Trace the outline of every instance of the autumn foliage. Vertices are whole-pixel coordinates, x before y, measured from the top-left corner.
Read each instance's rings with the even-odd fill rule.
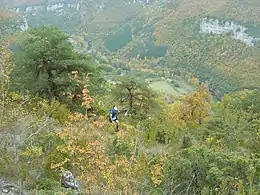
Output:
[[[181,195],[194,194],[229,194],[242,195],[246,194],[255,195],[259,194],[260,159],[258,154],[260,149],[260,113],[259,91],[245,90],[224,95],[220,101],[213,100],[207,85],[192,77],[189,82],[194,86],[191,92],[180,97],[171,97],[172,101],[166,102],[163,95],[155,92],[145,83],[140,81],[133,77],[120,77],[117,85],[104,84],[103,90],[97,91],[91,84],[95,81],[99,86],[99,78],[94,70],[90,71],[93,61],[72,51],[72,46],[66,42],[64,33],[53,37],[58,41],[60,36],[68,48],[66,56],[73,60],[66,61],[56,60],[56,52],[50,52],[51,61],[41,58],[43,62],[40,66],[37,59],[44,56],[36,50],[38,45],[33,42],[27,42],[29,51],[26,56],[30,56],[31,52],[35,52],[32,59],[23,59],[27,64],[29,70],[38,69],[39,93],[33,93],[34,88],[30,86],[35,80],[21,84],[24,74],[11,74],[16,70],[23,67],[23,63],[13,66],[12,55],[5,44],[0,45],[0,155],[0,179],[5,178],[11,181],[19,181],[19,185],[24,191],[36,194],[67,194],[74,193],[72,189],[66,189],[60,186],[61,170],[69,170],[74,175],[81,185],[80,191],[84,194],[129,194],[133,195],[142,194],[177,194]],[[114,102],[130,109],[129,115],[125,115],[119,112],[120,130],[115,132],[112,124],[106,120],[108,112]],[[44,28],[42,36],[49,35],[57,30],[49,30]],[[49,93],[45,89],[53,89],[51,98],[38,95]],[[55,42],[50,47],[53,51],[57,50]],[[60,49],[59,57],[63,57],[64,49]],[[15,88],[10,84],[19,84],[20,88]],[[38,36],[37,40],[40,44],[43,40]],[[26,84],[29,90],[21,90]],[[60,71],[65,74],[59,74],[52,75]],[[55,84],[54,88],[45,87]],[[60,90],[58,94],[54,93],[56,89]],[[35,30],[36,35],[42,30]],[[53,71],[53,65],[58,65]]]
[[[88,85],[89,79],[88,81],[88,76],[87,74],[86,80],[80,80],[78,76],[78,71],[74,71],[71,73],[75,76],[73,77],[76,82],[78,87],[79,87],[80,91],[80,93],[78,94],[73,94],[72,97],[73,100],[78,99],[81,101],[81,105],[85,110],[84,118],[87,119],[88,119],[88,109],[91,108],[91,103],[95,102],[94,101],[94,100],[89,94]],[[84,117],[83,116],[81,113],[74,113],[76,117],[74,120],[80,119]],[[72,117],[73,119],[73,116]]]

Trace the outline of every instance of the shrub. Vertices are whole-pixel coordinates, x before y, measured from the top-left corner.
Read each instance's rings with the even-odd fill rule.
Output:
[[[60,187],[60,182],[46,178],[41,178],[41,179],[37,181],[37,189],[40,190],[53,190],[59,187]]]
[[[130,158],[131,154],[131,147],[130,143],[125,140],[120,140],[118,139],[120,138],[116,137],[111,141],[113,142],[110,142],[107,148],[108,148],[108,151],[107,151],[110,157],[114,158],[116,154],[117,155],[125,156],[129,158]]]
[[[49,104],[46,100],[43,100],[39,101],[40,109],[39,107],[38,114],[41,116],[48,115],[60,123],[64,123],[67,121],[70,114],[70,111],[65,104],[62,104],[58,101],[54,99],[53,98]]]

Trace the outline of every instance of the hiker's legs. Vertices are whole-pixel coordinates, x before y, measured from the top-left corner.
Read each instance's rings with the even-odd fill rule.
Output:
[[[118,120],[114,120],[115,126],[115,131],[118,132],[119,131],[118,126]]]

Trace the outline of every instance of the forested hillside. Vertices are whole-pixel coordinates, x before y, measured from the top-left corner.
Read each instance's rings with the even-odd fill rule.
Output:
[[[117,67],[120,60],[120,69],[129,70],[128,62],[135,58],[139,58],[138,64],[143,63],[154,70],[154,63],[158,65],[159,71],[163,66],[166,71],[184,75],[192,73],[204,81],[209,82],[211,87],[221,95],[228,92],[243,89],[253,89],[259,87],[259,42],[260,38],[259,33],[260,29],[259,22],[260,18],[258,9],[259,5],[258,1],[231,1],[223,0],[212,3],[204,0],[194,1],[181,0],[177,1],[111,1],[75,1],[71,2],[65,1],[40,1],[8,4],[17,12],[25,15],[29,26],[39,26],[45,24],[52,24],[59,27],[68,32],[83,51],[91,52],[103,63],[107,64],[110,68]],[[162,57],[166,58],[163,62],[159,61]],[[148,61],[142,62],[145,57]]]
[[[157,33],[159,41],[169,43],[172,47],[169,63],[172,63],[171,68],[178,68],[190,71],[199,76],[202,80],[210,82],[211,86],[222,93],[247,88],[259,88],[260,83],[259,51],[259,12],[257,9],[259,5],[258,1],[218,1],[213,4],[206,1],[184,1],[176,6],[175,10],[167,9],[166,19],[158,25]],[[206,26],[202,26],[203,18],[213,19]],[[207,28],[209,34],[203,33],[202,27]],[[221,33],[222,30],[231,28],[232,30]],[[245,27],[245,32],[241,31]],[[237,33],[238,31],[242,34]]]
[[[84,0],[65,1],[53,0],[38,0],[11,1],[0,0],[2,7],[0,11],[0,187],[0,194],[9,195],[87,194],[93,195],[102,194],[200,195],[258,195],[260,191],[260,54],[260,10],[260,3],[256,1],[221,0],[217,1],[193,0],[100,0],[96,1]],[[114,105],[118,108],[118,130],[114,123],[109,122],[108,115]]]

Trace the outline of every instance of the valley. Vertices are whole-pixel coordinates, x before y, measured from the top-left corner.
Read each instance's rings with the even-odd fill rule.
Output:
[[[198,5],[205,8],[199,12],[196,12],[196,7],[189,7],[193,3],[184,0],[173,3],[161,1],[107,1],[103,0],[94,3],[90,1],[48,1],[31,4],[29,3],[11,7],[14,11],[23,15],[26,19],[20,27],[25,30],[27,23],[31,26],[46,24],[50,24],[58,26],[75,37],[78,44],[83,44],[86,49],[91,41],[91,53],[95,55],[104,56],[100,58],[109,58],[109,65],[115,66],[117,60],[124,62],[120,65],[125,67],[129,60],[137,58],[141,61],[145,59],[152,61],[159,58],[165,58],[165,62],[158,65],[164,67],[170,71],[191,73],[199,77],[200,81],[207,81],[211,86],[221,94],[228,92],[234,91],[240,88],[258,88],[260,85],[259,67],[258,60],[259,44],[258,29],[260,28],[258,23],[249,23],[251,22],[250,13],[248,20],[244,18],[240,18],[235,11],[231,11],[229,15],[223,14],[224,18],[219,16],[221,10],[225,11],[230,5],[235,5],[235,1],[227,2],[224,0],[220,1],[214,8],[202,0]],[[250,66],[245,72],[243,67],[247,60],[250,60]],[[253,3],[248,5],[254,14]],[[203,53],[207,52],[207,55],[197,55],[198,51]],[[232,58],[241,60],[232,62]],[[191,14],[191,11],[198,14]],[[123,9],[126,5],[128,9]],[[233,67],[231,71],[231,62]],[[185,11],[186,15],[182,15]],[[255,20],[257,22],[257,14]]]
[[[171,194],[188,195],[230,194],[241,195],[258,195],[260,190],[260,52],[260,0],[119,0],[0,0],[0,194],[27,195],[79,194],[90,195],[121,194],[140,195],[144,194],[159,195]]]

